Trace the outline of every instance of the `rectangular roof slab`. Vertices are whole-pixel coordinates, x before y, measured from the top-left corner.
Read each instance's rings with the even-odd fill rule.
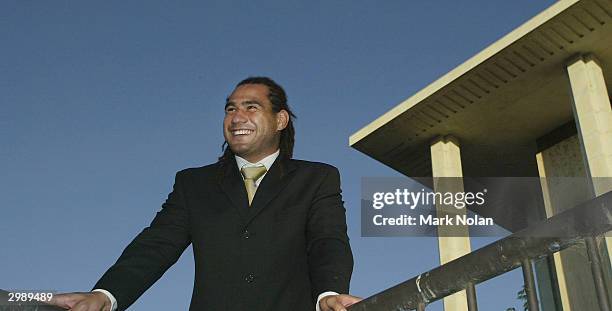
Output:
[[[454,135],[461,143],[461,148],[464,176],[538,176],[535,156],[537,149],[536,140],[559,127],[572,121],[571,94],[565,68],[568,61],[582,54],[593,53],[603,66],[608,89],[612,87],[612,0],[565,0],[556,3],[519,27],[350,136],[349,145],[409,177],[431,177],[430,143],[439,136]]]

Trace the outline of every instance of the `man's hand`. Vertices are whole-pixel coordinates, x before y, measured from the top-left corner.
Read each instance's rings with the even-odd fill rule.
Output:
[[[85,292],[83,293],[70,293],[54,295],[49,303],[56,306],[73,311],[110,311],[111,303],[108,297],[104,294],[100,292]]]
[[[350,306],[362,300],[362,298],[357,297],[345,294],[341,294],[339,295],[332,295],[323,297],[319,302],[319,306],[321,311],[346,311],[346,307]]]

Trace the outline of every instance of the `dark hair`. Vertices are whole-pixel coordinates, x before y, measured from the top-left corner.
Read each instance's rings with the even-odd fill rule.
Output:
[[[293,120],[297,118],[291,110],[287,102],[287,97],[283,88],[269,77],[249,77],[239,82],[236,87],[249,84],[259,84],[267,86],[268,90],[268,98],[272,105],[272,110],[277,113],[283,110],[287,111],[289,117],[287,125],[281,132],[279,145],[280,151],[279,157],[282,159],[288,159],[292,158],[295,139],[295,130],[293,124]],[[226,140],[222,146],[223,154],[217,159],[223,163],[233,159],[234,155]]]

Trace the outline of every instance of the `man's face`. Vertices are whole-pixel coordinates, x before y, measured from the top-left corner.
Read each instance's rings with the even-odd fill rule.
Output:
[[[268,87],[261,84],[246,84],[237,87],[229,97],[227,101],[225,109],[224,128],[224,137],[232,151],[237,155],[251,162],[256,162],[268,155],[273,153],[278,149],[281,130],[286,127],[288,120],[288,115],[286,111],[282,110],[277,113],[272,110],[272,105],[268,98]]]

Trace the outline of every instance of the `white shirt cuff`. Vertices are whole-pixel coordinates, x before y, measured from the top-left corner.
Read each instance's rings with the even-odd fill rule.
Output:
[[[115,298],[109,291],[102,289],[95,289],[91,291],[94,292],[100,292],[107,296],[111,303],[111,306],[110,311],[116,311],[117,309],[117,302]]]
[[[321,311],[320,308],[319,303],[322,298],[333,295],[339,295],[338,293],[331,291],[327,291],[322,293],[318,296],[316,303],[316,311]]]

